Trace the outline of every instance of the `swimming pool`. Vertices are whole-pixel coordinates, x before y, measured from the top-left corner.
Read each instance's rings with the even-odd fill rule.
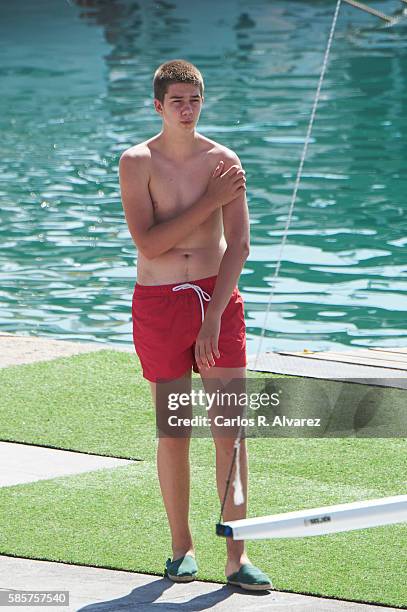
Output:
[[[199,125],[204,134],[236,150],[246,168],[251,224],[251,253],[239,282],[245,300],[249,353],[256,349],[323,55],[336,2],[210,0],[202,4],[183,1],[109,1],[39,0],[35,4],[18,1],[0,6],[1,74],[0,121],[0,217],[0,324],[3,331],[103,342],[131,343],[130,303],[136,274],[136,255],[121,208],[117,171],[118,159],[123,149],[160,131],[160,121],[152,109],[151,73],[162,61],[181,56],[197,64],[206,79],[206,101]],[[377,20],[343,4],[341,11],[322,97],[278,279],[263,349],[290,350],[407,345],[407,241],[405,160],[407,156],[407,26],[404,20],[392,28],[383,28]],[[402,3],[389,0],[369,3],[392,14]]]

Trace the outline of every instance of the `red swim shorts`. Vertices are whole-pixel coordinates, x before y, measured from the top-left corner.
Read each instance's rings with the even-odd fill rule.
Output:
[[[132,303],[133,337],[135,348],[141,363],[144,377],[152,382],[173,380],[180,377],[193,367],[195,372],[199,371],[194,357],[195,341],[202,324],[203,315],[210,301],[217,277],[214,276],[194,281],[169,284],[157,286],[135,285]],[[243,300],[236,286],[222,315],[218,349],[220,353],[220,358],[214,357],[216,367],[246,367],[246,336]]]

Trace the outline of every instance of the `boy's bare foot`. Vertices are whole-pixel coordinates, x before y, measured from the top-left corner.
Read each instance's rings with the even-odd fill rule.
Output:
[[[246,554],[243,554],[236,558],[229,558],[227,561],[225,568],[225,575],[226,577],[240,570],[241,565],[248,563],[252,563],[251,562]]]
[[[189,555],[195,558],[195,552],[193,547],[186,549],[185,548],[181,549],[173,549],[173,561],[174,561],[186,555]]]

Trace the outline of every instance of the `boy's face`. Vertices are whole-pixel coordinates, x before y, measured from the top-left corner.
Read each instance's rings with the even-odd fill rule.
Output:
[[[203,103],[203,99],[201,96],[199,87],[192,84],[184,83],[174,83],[169,85],[162,104],[155,98],[154,103],[156,111],[161,115],[165,124],[174,128],[189,131],[193,130],[198,122]]]

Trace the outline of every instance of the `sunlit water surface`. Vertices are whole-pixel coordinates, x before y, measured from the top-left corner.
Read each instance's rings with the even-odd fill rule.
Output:
[[[0,7],[0,74],[3,94],[0,98],[0,234],[0,322],[3,331],[99,342],[131,343],[131,297],[136,275],[136,252],[126,226],[120,200],[117,170],[120,152],[159,131],[161,121],[152,109],[151,73],[162,61],[181,56],[197,64],[206,78],[206,100],[199,131],[237,151],[247,171],[252,251],[239,281],[245,301],[249,352],[256,352],[293,187],[334,8],[334,2],[209,0],[203,3],[192,2],[102,1],[85,2],[40,0],[32,4],[18,0]],[[263,350],[290,350],[407,345],[406,174],[407,138],[407,24],[403,19],[394,27],[384,28],[377,20],[343,4],[316,122],[267,324]],[[399,4],[390,1],[370,4],[391,13]]]

